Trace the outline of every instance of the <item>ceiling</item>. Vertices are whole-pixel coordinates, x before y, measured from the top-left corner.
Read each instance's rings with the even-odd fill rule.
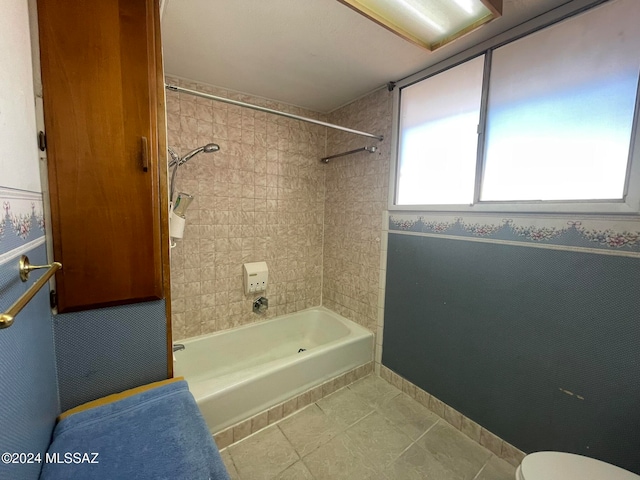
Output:
[[[167,74],[283,102],[319,112],[330,112],[392,81],[397,81],[562,4],[568,0],[504,0],[503,16],[473,32],[431,53],[404,40],[335,0],[164,0],[162,7],[162,29],[165,69]]]

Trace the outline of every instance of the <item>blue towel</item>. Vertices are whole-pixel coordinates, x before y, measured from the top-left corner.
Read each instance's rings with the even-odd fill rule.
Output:
[[[176,381],[111,403],[75,413],[61,420],[54,430],[52,442],[47,453],[48,464],[44,462],[40,480],[106,480],[145,479],[230,480],[216,446],[186,382]]]

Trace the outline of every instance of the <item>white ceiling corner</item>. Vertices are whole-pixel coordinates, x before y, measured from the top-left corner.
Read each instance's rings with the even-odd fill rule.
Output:
[[[496,35],[531,18],[567,2],[567,0],[505,0],[503,16],[474,32],[431,53],[404,40],[335,0],[162,0],[162,29],[165,69],[168,74],[284,102],[319,112],[329,112],[389,82],[401,79]]]

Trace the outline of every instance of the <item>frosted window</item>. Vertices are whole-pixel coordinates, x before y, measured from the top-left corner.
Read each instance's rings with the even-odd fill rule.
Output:
[[[397,204],[402,205],[437,204],[469,204],[473,202],[477,151],[477,131],[481,100],[484,55],[415,84],[401,89],[398,187]]]
[[[480,199],[486,201],[623,199],[640,63],[640,0],[618,0],[540,31],[497,49],[493,53],[489,94],[484,173]]]

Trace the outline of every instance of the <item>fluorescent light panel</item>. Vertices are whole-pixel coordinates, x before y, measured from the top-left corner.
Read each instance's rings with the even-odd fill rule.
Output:
[[[430,51],[435,49],[477,28],[483,24],[501,15],[502,7],[502,0],[337,0],[405,39]]]

